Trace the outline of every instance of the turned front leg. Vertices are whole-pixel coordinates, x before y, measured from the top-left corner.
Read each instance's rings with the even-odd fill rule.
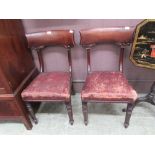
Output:
[[[74,122],[73,115],[71,102],[67,102],[65,103],[68,114],[69,118],[69,122],[72,126]]]

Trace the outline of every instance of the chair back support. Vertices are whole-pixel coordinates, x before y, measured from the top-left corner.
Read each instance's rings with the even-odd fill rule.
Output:
[[[133,35],[134,29],[129,27],[117,27],[115,28],[99,28],[93,29],[81,30],[80,33],[81,38],[80,40],[80,44],[86,49],[87,55],[87,69],[88,73],[91,72],[90,58],[90,54],[91,48],[95,46],[95,45],[107,43],[112,43],[120,46],[119,66],[119,71],[122,72],[123,72],[123,64],[124,50],[125,46],[129,46],[133,39]]]
[[[68,52],[69,72],[70,71],[71,73],[72,69],[71,54],[71,48],[75,47],[74,46],[74,34],[73,30],[49,30],[49,31],[33,33],[29,34],[26,34],[27,39],[28,43],[28,47],[37,51],[38,55],[39,62],[40,66],[40,72],[44,72],[44,63],[43,59],[42,54],[43,49],[50,46],[60,46],[66,48]]]

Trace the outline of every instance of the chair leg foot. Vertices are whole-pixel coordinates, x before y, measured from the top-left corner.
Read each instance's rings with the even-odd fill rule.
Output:
[[[67,102],[65,103],[68,114],[69,118],[69,122],[72,126],[74,122],[73,115],[71,102]]]
[[[87,102],[82,102],[82,108],[84,119],[84,124],[87,125],[88,125],[88,109]]]
[[[88,121],[84,121],[84,123],[87,127],[88,124]]]
[[[37,118],[33,120],[35,124],[38,124],[38,122]]]
[[[70,121],[69,122],[71,126],[72,124],[73,126],[74,120]]]
[[[35,124],[38,124],[38,121],[36,117],[32,107],[30,103],[28,102],[26,102],[26,106],[30,115],[30,116]]]
[[[123,107],[122,112],[126,112],[126,108],[124,108]]]
[[[131,116],[134,106],[135,105],[131,103],[130,102],[127,106],[125,119],[124,126],[126,129],[129,125],[129,124]]]
[[[125,123],[124,122],[124,127],[127,128],[128,128],[129,124]]]

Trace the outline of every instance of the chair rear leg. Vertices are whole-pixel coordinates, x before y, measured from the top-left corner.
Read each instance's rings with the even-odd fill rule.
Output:
[[[33,121],[36,125],[38,122],[38,121],[33,110],[32,105],[28,102],[26,102],[26,106],[31,118],[32,118]]]
[[[88,109],[87,102],[82,102],[82,108],[84,120],[84,124],[87,125],[88,123]]]
[[[68,114],[69,118],[69,122],[72,126],[74,122],[73,115],[71,102],[65,102],[66,107]]]
[[[71,94],[74,95],[75,95],[75,90],[72,82],[71,90]]]
[[[130,120],[133,109],[135,104],[129,103],[128,103],[126,111],[125,122],[124,121],[124,126],[126,129],[129,125]]]

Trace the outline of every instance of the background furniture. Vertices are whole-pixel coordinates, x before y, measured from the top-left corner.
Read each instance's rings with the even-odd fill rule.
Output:
[[[155,69],[155,20],[153,19],[147,19],[138,24],[136,28],[135,33],[134,40],[130,56],[131,61],[137,66],[142,67],[153,69]],[[155,82],[154,82],[151,87],[151,89],[149,93],[144,97],[141,97],[137,99],[136,104],[140,103],[141,102],[147,102],[153,104],[151,105],[155,105]]]
[[[130,58],[133,63],[138,66],[143,67],[155,69],[155,49],[154,51],[155,45],[155,20],[152,20],[148,19],[150,20],[145,20],[138,24],[135,31],[134,39],[131,52],[130,54]]]
[[[40,73],[21,94],[23,99],[25,102],[29,111],[31,117],[35,123],[38,123],[37,119],[32,109],[30,102],[34,102],[35,103],[39,101],[61,102],[65,103],[68,112],[69,120],[70,124],[72,125],[74,121],[73,118],[71,102],[71,98],[72,78],[72,73],[71,52],[71,48],[74,47],[74,40],[73,31],[71,30],[50,30],[52,31],[41,32],[29,34],[27,36],[28,42],[28,46],[33,50],[37,51],[38,56],[40,65]],[[68,72],[58,71],[48,72],[44,72],[44,62],[42,56],[42,52],[43,52],[45,48],[49,47],[50,46],[59,46],[65,48],[65,53],[67,50],[68,56],[69,70]]]
[[[28,116],[28,113],[24,103],[22,100],[20,95],[22,90],[27,86],[31,80],[37,74],[37,70],[34,64],[30,50],[27,47],[27,43],[23,26],[21,20],[0,20],[0,120],[2,121],[6,120],[13,121],[18,121],[23,122],[27,129],[31,129],[32,125]]]
[[[124,27],[126,28],[104,28],[92,29],[82,30],[80,31],[81,37],[81,45],[86,49],[87,55],[87,68],[88,74],[83,88],[81,94],[82,103],[82,107],[84,118],[84,122],[86,126],[88,123],[88,110],[87,103],[90,102],[97,103],[95,102],[114,103],[127,103],[127,107],[126,116],[124,124],[124,127],[127,128],[129,124],[129,122],[134,105],[134,102],[137,98],[137,94],[135,90],[131,87],[123,74],[123,58],[125,46],[128,46],[132,40],[132,33],[130,32],[134,32],[128,27]],[[90,53],[97,44],[102,44],[104,43],[111,43],[120,46],[119,68],[119,72],[107,71],[92,71],[91,68],[91,60]]]

